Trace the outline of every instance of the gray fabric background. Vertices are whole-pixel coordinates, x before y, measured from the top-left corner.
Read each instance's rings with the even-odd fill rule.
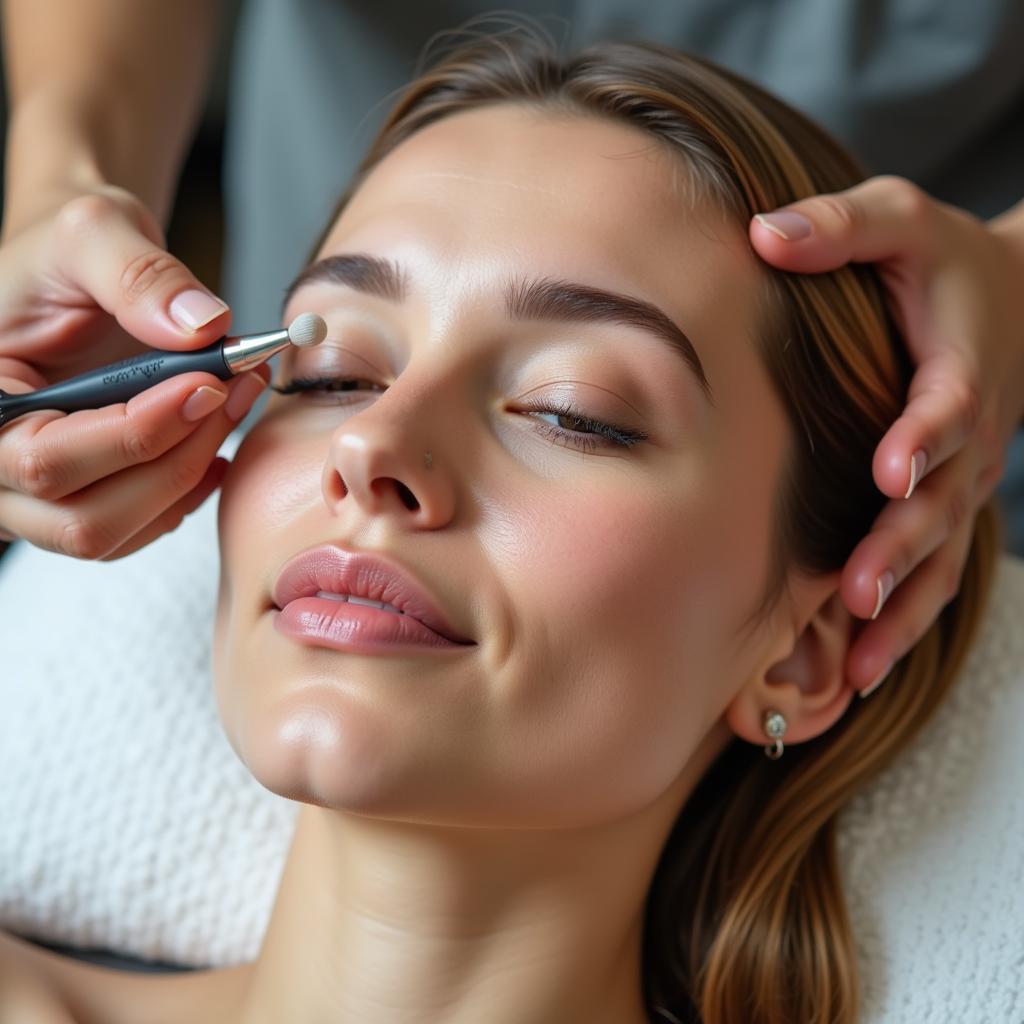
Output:
[[[1018,0],[673,0],[626,3],[620,0],[552,0],[502,5],[534,15],[571,49],[609,38],[645,38],[696,52],[756,81],[822,123],[861,158],[872,173],[897,173],[911,178],[934,195],[987,218],[1007,208],[1024,194],[1024,5]],[[236,310],[236,327],[258,330],[277,320],[283,288],[296,272],[390,106],[389,98],[414,76],[418,58],[430,37],[492,7],[467,0],[436,0],[428,5],[400,0],[249,0],[241,12],[229,99],[225,187],[227,207],[226,298]]]

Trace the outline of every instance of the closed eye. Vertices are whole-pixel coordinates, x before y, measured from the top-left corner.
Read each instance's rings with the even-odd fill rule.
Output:
[[[271,390],[283,395],[311,391],[330,392],[351,391],[356,390],[355,384],[370,384],[374,388],[383,392],[384,388],[367,380],[352,378],[335,378],[319,377],[317,378],[295,378],[283,385],[271,385]]]
[[[550,405],[537,404],[528,407],[528,415],[537,420],[541,432],[556,443],[584,451],[592,451],[599,447],[632,447],[649,437],[648,433],[615,426],[586,416],[566,401]],[[366,379],[317,377],[313,378],[295,378],[283,385],[271,385],[271,390],[283,395],[299,393],[333,393],[358,391],[358,384],[368,384],[372,390],[382,391],[386,389]],[[555,417],[554,423],[541,420],[543,416]],[[335,404],[350,404],[343,400],[336,400]]]
[[[603,438],[605,442],[622,447],[631,447],[646,439],[649,435],[644,432],[618,427],[585,416],[568,402],[563,402],[554,407],[537,406],[530,409],[530,415],[538,418],[546,415],[556,417],[556,424],[541,423],[546,428],[543,433],[560,443],[568,443],[582,450],[592,450],[602,443],[596,438]],[[559,421],[568,421],[568,430],[564,429]]]

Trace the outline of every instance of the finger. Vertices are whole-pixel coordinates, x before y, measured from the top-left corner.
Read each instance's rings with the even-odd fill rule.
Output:
[[[218,456],[209,466],[203,478],[197,486],[176,503],[159,515],[114,551],[102,557],[99,561],[113,561],[135,552],[143,547],[178,528],[187,516],[198,509],[220,486],[230,462]]]
[[[204,421],[197,430],[162,457],[124,470],[54,503],[47,503],[14,491],[0,492],[0,527],[42,548],[86,560],[100,559],[114,551],[199,484],[221,443],[247,412],[263,388],[253,389],[246,379],[253,375],[264,385],[269,378],[269,367],[259,367],[232,382],[232,388],[246,399],[241,409],[235,408],[232,399]]]
[[[37,369],[25,362],[9,357],[0,356],[0,377],[5,378],[7,383],[0,383],[3,388],[13,393],[19,393],[40,389],[51,384]]]
[[[165,380],[122,403],[65,414],[55,410],[43,410],[25,415],[0,428],[0,485],[48,501],[57,500],[124,469],[160,457],[194,431],[200,422],[217,408],[217,395],[222,403],[230,391],[227,383],[206,372],[189,372]],[[18,382],[0,377],[1,388]]]
[[[965,451],[949,461],[926,480],[910,499],[890,501],[876,519],[869,534],[854,549],[842,571],[840,591],[844,604],[853,614],[863,618],[877,617],[887,600],[917,566],[959,529],[965,521],[971,522],[983,498],[977,465],[971,453]]]
[[[847,654],[846,667],[847,677],[855,689],[862,692],[886,676],[893,663],[901,658],[918,642],[935,620],[942,609],[958,592],[973,534],[973,519],[968,519],[928,558],[907,578],[886,605],[878,619],[868,624],[857,638]]]
[[[965,444],[978,426],[980,402],[973,372],[966,364],[962,355],[954,350],[946,350],[925,361],[916,372],[910,386],[906,408],[880,441],[873,459],[873,475],[881,491],[892,498],[908,498],[927,473],[936,469]]]
[[[109,196],[92,194],[71,199],[61,210],[56,222],[54,262],[61,276],[116,318],[119,324],[133,336],[153,346],[174,349],[199,348],[226,334],[231,319],[227,305],[208,291],[184,264],[165,251],[161,240],[154,241],[152,227],[137,214],[134,220],[121,203]]]
[[[811,197],[772,211],[756,215],[749,223],[749,238],[757,253],[768,262],[782,269],[800,272],[817,272],[833,270],[847,263],[886,260],[895,256],[922,257],[927,253],[932,218],[937,204],[922,190],[908,180],[894,176],[877,176],[843,191]]]

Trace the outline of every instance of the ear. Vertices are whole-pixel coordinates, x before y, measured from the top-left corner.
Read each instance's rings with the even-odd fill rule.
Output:
[[[855,621],[842,603],[839,593],[840,572],[823,577],[803,578],[791,585],[789,598],[780,602],[780,614],[774,616],[767,637],[764,657],[752,676],[736,695],[724,713],[725,722],[737,736],[752,743],[766,745],[772,742],[763,730],[763,715],[768,708],[781,712],[787,723],[783,744],[797,743],[816,737],[834,725],[846,710],[856,691],[846,680],[844,667],[847,653],[854,638]]]

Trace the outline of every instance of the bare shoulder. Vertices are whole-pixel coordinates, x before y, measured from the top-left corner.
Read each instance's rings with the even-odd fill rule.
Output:
[[[239,1003],[249,971],[248,966],[174,974],[150,975],[121,971],[72,959],[41,948],[0,930],[0,1024],[136,1024],[143,1019],[154,1024],[179,1024],[183,1020],[200,1024],[229,1021]]]

